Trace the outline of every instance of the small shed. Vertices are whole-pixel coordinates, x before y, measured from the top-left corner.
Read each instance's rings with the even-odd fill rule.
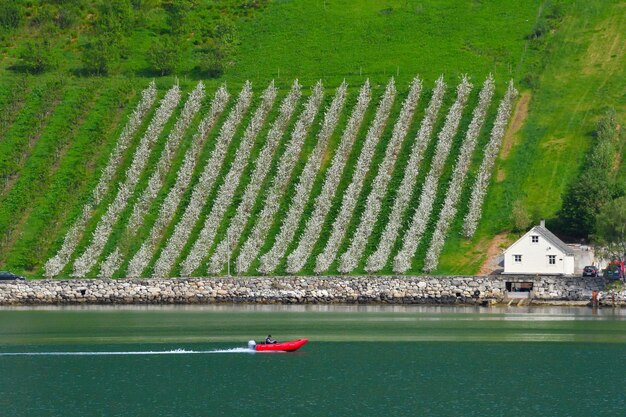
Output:
[[[545,222],[542,220],[539,225],[534,227],[504,251],[504,274],[518,274],[573,275],[575,271],[575,251],[562,241],[545,227]]]

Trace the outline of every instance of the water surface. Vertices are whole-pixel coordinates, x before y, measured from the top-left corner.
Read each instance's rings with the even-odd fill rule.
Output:
[[[0,308],[0,415],[15,416],[254,416],[274,414],[301,416],[347,415],[476,416],[492,415],[553,416],[621,415],[626,407],[623,385],[626,372],[626,312],[619,310],[592,310],[584,308],[518,308],[504,309],[436,307],[248,306],[185,307]],[[262,340],[268,332],[282,341],[306,336],[311,342],[295,353],[250,353],[245,346],[249,339]]]

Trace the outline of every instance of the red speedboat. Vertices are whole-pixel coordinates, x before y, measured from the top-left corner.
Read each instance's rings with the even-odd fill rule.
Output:
[[[309,339],[298,339],[293,341],[283,342],[279,342],[272,344],[253,344],[253,341],[249,342],[249,347],[257,351],[279,351],[292,352],[297,350],[307,343]]]

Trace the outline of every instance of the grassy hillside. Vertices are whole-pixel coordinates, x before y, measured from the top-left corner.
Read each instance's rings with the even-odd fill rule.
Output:
[[[506,236],[512,228],[511,214],[514,203],[519,201],[534,223],[546,218],[549,226],[556,223],[557,213],[561,206],[562,195],[568,183],[575,181],[588,148],[593,145],[593,133],[596,123],[607,108],[614,108],[622,125],[626,119],[626,91],[623,81],[626,76],[626,6],[618,2],[574,2],[567,10],[559,26],[545,46],[545,52],[541,60],[541,70],[535,78],[532,89],[525,92],[521,99],[514,117],[520,123],[513,123],[507,144],[502,149],[498,166],[499,174],[489,191],[483,219],[475,240],[469,243],[462,240],[448,242],[441,264],[441,271],[458,272],[477,269],[484,260],[494,234],[503,233],[501,244],[513,241],[515,236]],[[625,160],[616,156],[623,169]]]
[[[417,72],[427,79],[434,79],[441,74],[452,80],[462,74],[469,74],[479,80],[490,71],[502,83],[510,77],[520,78],[525,67],[522,61],[527,47],[526,36],[531,32],[541,8],[541,1],[507,3],[446,0],[442,1],[409,1],[399,0],[383,2],[368,0],[355,2],[318,0],[308,2],[278,1],[240,28],[242,41],[236,64],[228,74],[241,78],[278,78],[288,80],[298,78],[309,84],[318,79],[329,80],[333,85],[345,79],[351,84],[360,84],[366,76],[378,82],[385,82],[389,76],[395,76],[401,85],[406,85]]]
[[[123,276],[131,253],[136,252],[152,227],[169,188],[173,185],[200,118],[205,116],[217,86],[225,82],[232,97],[202,149],[190,184],[195,185],[205,164],[212,154],[216,140],[245,80],[252,80],[255,96],[228,148],[220,172],[182,255],[188,254],[234,160],[238,144],[267,83],[274,79],[279,90],[276,101],[253,147],[251,157],[218,230],[222,236],[240,203],[271,123],[294,78],[301,80],[304,96],[285,130],[290,133],[314,82],[323,80],[326,95],[305,142],[277,215],[262,246],[261,255],[272,246],[296,188],[299,176],[314,147],[324,112],[341,81],[348,81],[348,99],[315,180],[297,232],[302,234],[305,218],[309,217],[361,85],[368,78],[372,83],[372,99],[313,254],[321,252],[352,176],[368,128],[389,78],[395,77],[399,93],[373,159],[340,252],[346,251],[359,220],[411,79],[418,73],[424,81],[424,91],[402,147],[380,214],[364,255],[373,253],[392,206],[414,140],[437,77],[443,73],[449,88],[432,135],[438,132],[451,105],[460,76],[468,73],[474,86],[440,182],[433,213],[409,274],[421,272],[424,257],[445,193],[482,82],[489,73],[494,74],[496,90],[461,196],[459,211],[449,231],[437,273],[474,273],[479,269],[495,236],[504,243],[513,229],[512,206],[521,206],[533,220],[554,218],[560,207],[563,190],[578,174],[596,122],[606,108],[613,107],[622,121],[626,113],[625,66],[626,7],[618,1],[533,2],[423,1],[334,1],[256,1],[201,2],[186,10],[181,24],[175,27],[171,7],[165,2],[116,2],[133,17],[129,29],[120,31],[120,52],[105,74],[96,75],[85,66],[84,49],[99,36],[95,23],[103,11],[96,1],[72,6],[71,24],[59,23],[63,7],[54,2],[22,2],[18,22],[1,30],[0,95],[0,267],[40,277],[44,263],[60,249],[65,235],[77,219],[142,91],[156,76],[159,100],[176,81],[184,91],[181,102],[156,142],[148,165],[99,258],[98,265],[117,247],[127,256],[115,276]],[[459,236],[471,188],[500,101],[510,78],[521,92],[498,160],[477,233],[470,241]],[[187,95],[201,78],[208,89],[202,107],[175,154],[171,168],[142,228],[131,238],[123,231],[133,204],[144,189]],[[163,77],[148,52],[161,40],[174,37],[181,42],[177,65]],[[23,51],[45,38],[54,63],[35,75]],[[72,261],[90,244],[90,237],[118,189],[113,186],[90,218]],[[145,117],[116,173],[115,181],[121,181],[156,106]],[[235,259],[257,220],[265,199],[261,192],[240,240],[232,244]],[[415,207],[435,151],[434,139],[427,150],[410,205]],[[268,189],[291,134],[283,134],[262,189]],[[192,196],[189,188],[159,244],[162,249]],[[219,48],[219,72],[206,62]],[[310,259],[302,273],[312,273],[315,263]],[[625,164],[618,157],[617,165],[623,173]],[[275,273],[285,273],[284,260]],[[363,260],[353,273],[363,273]],[[206,253],[212,254],[221,235]],[[153,255],[147,274],[158,259]],[[381,273],[392,273],[390,263]],[[61,275],[72,273],[69,264]],[[203,275],[206,265],[195,272]]]

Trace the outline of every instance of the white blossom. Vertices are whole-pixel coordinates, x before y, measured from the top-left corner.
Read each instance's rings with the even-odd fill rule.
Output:
[[[484,198],[490,181],[491,175],[500,147],[511,113],[514,101],[517,95],[517,90],[515,89],[512,81],[510,81],[507,91],[499,106],[497,113],[495,122],[491,132],[490,139],[484,151],[484,157],[478,172],[477,177],[473,186],[469,204],[469,209],[464,221],[462,232],[464,236],[469,238],[473,236],[476,230],[481,215]]]
[[[142,93],[142,97],[120,135],[96,186],[92,192],[91,200],[84,205],[81,214],[66,234],[61,249],[45,264],[45,277],[53,277],[59,274],[70,260],[82,237],[87,223],[91,217],[95,208],[101,203],[103,197],[108,191],[111,183],[125,152],[147,113],[153,105],[156,98],[156,85],[153,80]]]
[[[284,255],[295,234],[308,199],[330,138],[335,130],[345,103],[347,87],[345,80],[337,90],[333,100],[325,113],[322,127],[317,136],[317,142],[313,151],[309,157],[301,174],[287,213],[282,222],[280,231],[275,240],[274,244],[270,250],[260,258],[259,272],[266,274],[272,273],[276,268]]]
[[[235,158],[219,190],[210,212],[198,237],[185,260],[181,263],[181,276],[191,276],[200,265],[210,248],[212,244],[223,216],[230,204],[240,181],[241,176],[248,162],[249,157],[256,138],[262,127],[268,114],[272,108],[276,95],[276,89],[273,81],[262,95],[262,100],[247,128],[236,152]]]
[[[232,242],[238,242],[242,232],[250,216],[258,194],[271,166],[272,159],[289,122],[296,110],[298,102],[301,96],[301,87],[297,80],[293,84],[292,89],[282,102],[278,115],[268,133],[264,146],[256,160],[254,169],[239,205],[234,216],[230,221],[226,234],[229,239],[222,239],[216,248],[210,260],[208,272],[215,274],[220,272],[232,250]]]
[[[408,132],[421,94],[422,84],[419,78],[415,77],[411,84],[409,92],[404,102],[399,116],[393,130],[392,136],[387,145],[384,158],[379,167],[358,226],[348,249],[340,258],[338,270],[343,273],[353,272],[362,256],[379,214],[387,191],[387,187],[391,178],[401,146]]]
[[[450,223],[455,217],[457,210],[457,205],[460,199],[463,185],[465,178],[470,166],[472,155],[476,146],[477,140],[485,120],[486,114],[494,92],[494,85],[493,78],[490,74],[485,81],[479,96],[479,101],[473,113],[472,120],[467,131],[457,159],[453,174],[446,193],[445,198],[425,259],[424,271],[429,272],[433,270],[437,267],[440,253],[444,245]]]
[[[185,132],[199,110],[205,95],[205,90],[204,85],[201,81],[191,93],[176,123],[166,141],[165,145],[155,169],[148,182],[148,185],[135,204],[127,226],[127,228],[133,234],[143,223],[144,218],[151,204],[157,196],[163,185],[164,180],[171,167],[172,163]]]
[[[395,272],[404,272],[409,269],[417,247],[420,242],[432,211],[438,187],[438,183],[460,122],[463,110],[467,102],[472,86],[464,76],[457,89],[457,97],[448,114],[444,126],[438,136],[438,141],[431,167],[422,190],[417,208],[413,214],[409,227],[405,232],[401,249],[394,259],[393,268]]]
[[[301,270],[309,257],[314,246],[318,239],[325,220],[330,208],[353,145],[371,98],[370,84],[368,79],[361,88],[355,107],[343,133],[340,144],[332,160],[320,193],[316,198],[313,212],[306,222],[305,229],[299,240],[297,247],[287,258],[287,272],[296,273]]]
[[[271,226],[275,215],[279,208],[280,204],[290,180],[292,172],[299,158],[302,146],[321,104],[323,96],[323,88],[320,81],[314,87],[313,92],[295,126],[285,152],[280,158],[275,176],[266,197],[263,208],[248,238],[243,245],[236,261],[236,269],[240,274],[248,271],[250,265],[257,256]]]
[[[408,208],[424,154],[430,142],[435,122],[443,101],[446,86],[442,76],[437,79],[430,102],[426,110],[410,154],[409,160],[405,169],[403,178],[396,194],[388,221],[384,229],[375,252],[368,258],[365,269],[369,272],[380,271],[386,265],[400,230],[402,217]]]
[[[186,152],[181,166],[178,171],[176,182],[169,191],[165,199],[161,205],[157,219],[151,229],[150,233],[137,252],[130,260],[126,275],[130,277],[140,277],[143,273],[155,252],[163,232],[173,219],[181,199],[191,183],[192,177],[202,149],[210,132],[216,124],[217,120],[224,110],[229,100],[229,94],[223,85],[216,92],[209,111],[199,124],[197,131],[192,139],[190,148]]]
[[[387,85],[385,93],[378,106],[375,117],[369,129],[350,184],[343,196],[341,208],[339,213],[333,224],[331,235],[322,253],[317,256],[315,271],[319,273],[326,271],[330,266],[336,257],[339,246],[345,235],[359,195],[361,191],[373,157],[376,146],[385,127],[391,111],[391,108],[395,98],[396,92],[394,79],[392,78]]]
[[[205,94],[204,84],[200,82],[190,94],[172,130],[167,137],[164,148],[153,172],[148,181],[148,185],[133,206],[133,211],[129,220],[125,227],[127,236],[131,236],[135,234],[143,223],[146,214],[151,204],[156,197],[161,189],[165,178],[170,168],[177,150],[186,131],[199,110]],[[105,275],[106,272],[112,274],[116,272],[112,267],[117,264],[110,262],[106,268],[102,267],[99,278],[109,278],[113,275]],[[118,247],[112,251],[118,253],[116,256],[121,259],[123,257],[118,243]],[[118,267],[121,266],[121,262],[117,262]]]
[[[192,231],[200,216],[209,194],[222,166],[228,147],[251,103],[252,97],[251,83],[246,82],[240,94],[236,104],[220,131],[216,146],[206,164],[197,184],[193,188],[191,199],[175,229],[172,235],[168,240],[155,265],[153,277],[166,277],[170,272],[189,238]]]
[[[115,250],[110,253],[102,263],[100,269],[98,276],[98,278],[108,278],[112,277],[115,272],[119,269],[123,261],[123,257],[121,252],[119,248],[115,248]]]
[[[124,183],[120,186],[114,200],[108,207],[106,212],[99,221],[93,234],[91,242],[83,253],[74,263],[72,277],[84,277],[95,265],[111,234],[114,226],[127,205],[148,162],[153,146],[165,125],[178,105],[181,95],[179,86],[175,85],[167,92],[139,144],[134,154],[131,164],[127,170]]]

